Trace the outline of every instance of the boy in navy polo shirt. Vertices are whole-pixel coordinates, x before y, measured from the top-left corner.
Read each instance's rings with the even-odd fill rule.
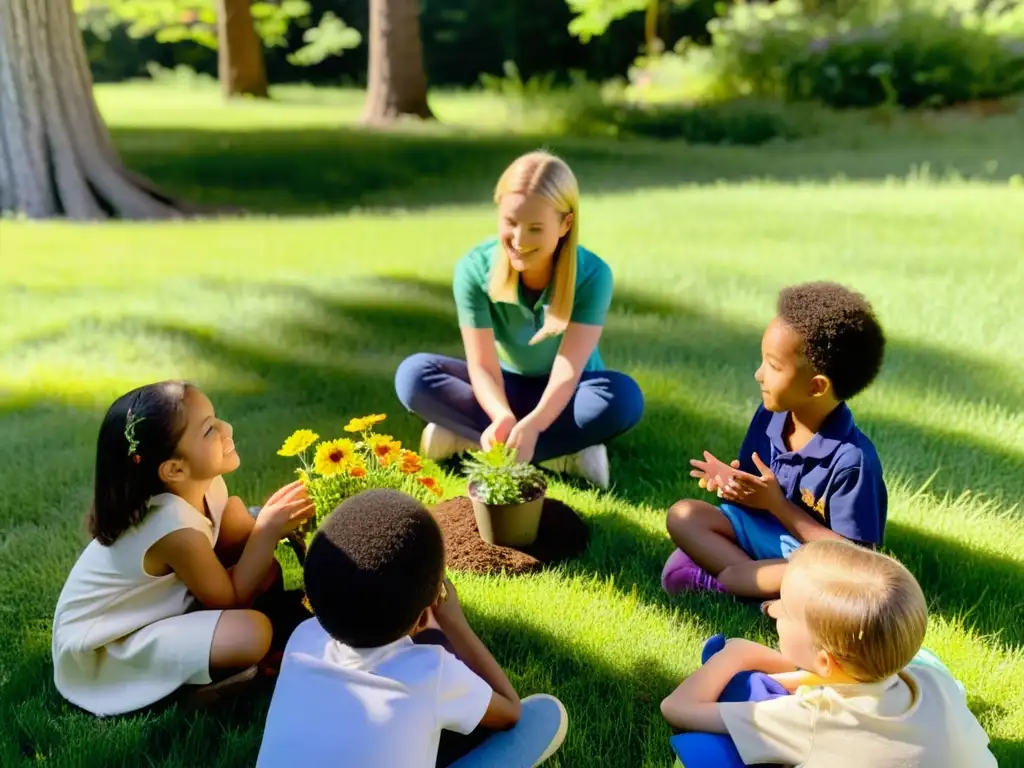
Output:
[[[877,377],[883,358],[886,337],[865,297],[834,283],[819,282],[788,287],[780,293],[776,315],[762,337],[762,362],[755,374],[764,401],[754,415],[736,461],[726,464],[706,451],[703,460],[691,460],[691,475],[723,501],[718,507],[699,500],[680,500],[668,512],[667,529],[678,549],[669,557],[662,574],[662,587],[671,594],[686,590],[712,590],[750,597],[777,597],[789,555],[804,543],[818,539],[845,539],[874,549],[882,542],[887,513],[887,495],[880,462],[872,442],[857,428],[846,401],[863,391]]]

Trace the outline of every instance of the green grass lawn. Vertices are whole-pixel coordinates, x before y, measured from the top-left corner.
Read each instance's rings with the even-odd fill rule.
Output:
[[[498,132],[494,104],[463,95],[436,99],[447,125],[384,135],[362,135],[351,125],[359,100],[343,93],[308,98],[297,89],[277,103],[223,107],[209,94],[135,87],[99,88],[100,103],[128,163],[176,193],[211,203],[241,203],[260,214],[246,219],[186,223],[89,225],[0,221],[0,723],[0,765],[252,765],[259,742],[267,698],[229,703],[213,712],[187,714],[177,708],[99,721],[64,704],[52,685],[49,622],[63,579],[85,541],[81,520],[89,497],[95,436],[103,411],[116,395],[143,382],[180,375],[196,380],[232,424],[244,463],[228,486],[254,504],[291,477],[292,463],[274,455],[283,437],[300,426],[335,435],[350,416],[386,411],[388,431],[415,448],[420,424],[398,408],[391,377],[402,356],[420,350],[459,353],[449,282],[455,260],[495,226],[489,195],[495,178],[515,153],[543,142],[567,156],[581,179],[583,241],[609,261],[616,273],[616,294],[602,349],[608,363],[639,378],[649,405],[641,426],[610,446],[615,488],[603,494],[557,482],[551,495],[572,501],[589,524],[593,542],[584,556],[544,574],[513,579],[454,575],[468,615],[522,695],[549,690],[565,701],[572,721],[557,766],[668,766],[673,762],[657,704],[695,666],[703,639],[718,631],[771,643],[774,629],[753,607],[722,596],[667,597],[658,586],[660,567],[672,548],[664,532],[664,510],[676,498],[698,494],[686,461],[706,448],[725,456],[737,449],[756,402],[760,335],[781,285],[816,278],[837,279],[868,294],[889,330],[889,356],[879,382],[851,404],[860,423],[879,447],[891,493],[887,548],[913,568],[932,604],[927,642],[962,680],[1002,766],[1024,766],[1024,417],[1024,365],[1019,320],[1024,292],[1024,190],[1005,181],[1024,170],[1011,119],[976,125],[953,118],[923,125],[877,127],[759,149],[564,140]]]

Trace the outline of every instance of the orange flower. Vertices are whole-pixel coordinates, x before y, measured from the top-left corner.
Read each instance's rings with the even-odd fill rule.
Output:
[[[365,477],[367,473],[365,468],[362,466],[353,466],[349,471],[349,476],[356,478],[360,478]]]
[[[400,467],[401,472],[407,474],[414,474],[418,472],[422,469],[422,465],[420,457],[414,452],[407,450],[402,450],[400,458],[401,462]]]
[[[421,477],[416,480],[432,493],[437,496],[443,495],[443,491],[433,477]]]
[[[401,442],[394,440],[392,436],[388,435],[373,435],[368,440],[371,450],[381,466],[387,466],[400,457]]]

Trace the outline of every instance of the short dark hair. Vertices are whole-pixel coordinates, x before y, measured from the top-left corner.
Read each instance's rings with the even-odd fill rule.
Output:
[[[395,641],[410,631],[423,610],[435,602],[444,571],[444,546],[440,528],[423,504],[407,494],[392,489],[369,489],[346,499],[324,519],[309,545],[304,564],[305,591],[314,614],[327,633],[344,644],[358,648],[379,647]]]
[[[829,377],[838,400],[848,400],[866,389],[880,372],[885,350],[885,335],[871,306],[864,296],[834,282],[811,282],[785,288],[780,293],[778,301],[778,315],[803,338],[803,353],[815,372]]]
[[[172,380],[149,384],[132,390],[117,398],[107,411],[100,427],[97,443],[94,484],[94,498],[86,522],[90,535],[103,545],[111,545],[126,531],[141,521],[146,516],[150,497],[167,491],[159,476],[160,465],[174,456],[187,424],[185,398],[192,385],[183,381]],[[135,422],[132,430],[127,429],[129,412]],[[129,434],[135,441],[134,445],[129,442]]]

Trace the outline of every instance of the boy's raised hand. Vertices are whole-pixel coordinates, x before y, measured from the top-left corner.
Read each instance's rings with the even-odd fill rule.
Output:
[[[455,588],[447,576],[442,580],[442,591],[431,608],[434,618],[442,629],[448,624],[454,621],[466,621]]]
[[[739,460],[733,460],[728,466],[708,451],[704,451],[704,460],[691,459],[690,463],[695,469],[691,470],[690,476],[699,479],[700,487],[712,492],[717,490],[732,477],[735,472],[739,467]]]
[[[729,479],[724,482],[718,491],[718,496],[727,501],[741,503],[752,508],[770,511],[775,508],[780,501],[784,500],[784,495],[771,469],[763,463],[756,451],[751,457],[760,476],[736,470]]]

